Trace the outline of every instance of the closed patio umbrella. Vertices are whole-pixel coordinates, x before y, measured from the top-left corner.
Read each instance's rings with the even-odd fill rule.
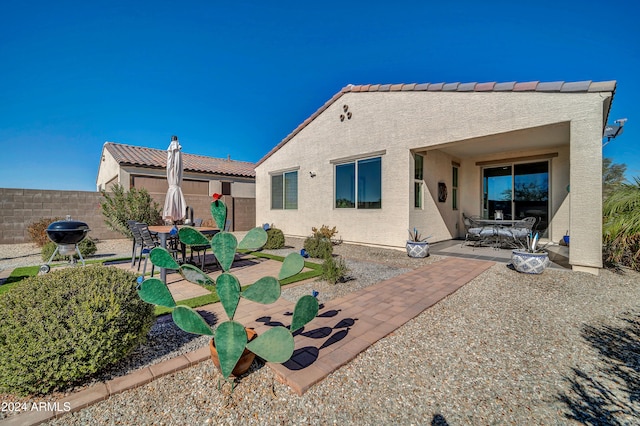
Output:
[[[182,182],[182,177],[183,171],[181,149],[177,136],[172,136],[171,142],[168,148],[167,161],[167,179],[169,185],[164,204],[163,217],[165,220],[178,221],[184,218],[185,214],[186,203],[180,186]]]

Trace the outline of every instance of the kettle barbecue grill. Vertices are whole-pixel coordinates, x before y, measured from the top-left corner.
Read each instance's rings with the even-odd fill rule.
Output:
[[[85,263],[78,246],[78,245],[86,236],[90,229],[86,223],[72,220],[68,214],[66,220],[53,222],[47,227],[46,232],[50,240],[56,244],[56,248],[54,252],[47,262],[40,267],[40,273],[46,274],[51,270],[49,265],[58,253],[64,256],[70,256],[70,262],[75,264],[74,254],[77,254],[84,267]]]

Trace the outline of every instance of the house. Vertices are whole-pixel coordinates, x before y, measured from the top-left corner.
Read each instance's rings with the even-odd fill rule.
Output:
[[[232,230],[249,230],[255,225],[255,178],[254,163],[189,154],[183,152],[183,179],[181,187],[188,206],[193,207],[195,218],[211,219],[210,211],[211,195],[215,193],[223,194],[229,210],[229,217],[232,221]],[[131,188],[146,189],[162,207],[168,187],[166,172],[167,151],[137,146],[106,142],[103,146],[96,183],[98,191],[103,190],[109,191],[114,184],[121,184],[127,191]]]
[[[571,236],[570,263],[573,269],[597,274],[602,265],[601,204],[602,137],[616,87],[616,81],[582,82],[537,82],[365,85],[350,85],[342,89],[261,159],[256,166],[257,223],[272,223],[290,236],[308,236],[312,226],[336,226],[345,242],[404,248],[408,230],[416,227],[427,235],[432,234],[432,242],[464,237],[463,213],[493,218],[499,210],[505,218],[536,217],[541,235],[556,243],[568,232]]]

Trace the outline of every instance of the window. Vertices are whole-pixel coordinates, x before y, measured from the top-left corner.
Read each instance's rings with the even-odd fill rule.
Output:
[[[347,163],[339,164],[335,166],[335,208],[381,209],[381,157],[376,157]]]
[[[414,207],[422,209],[423,203],[423,185],[424,163],[424,157],[418,154],[414,154]]]
[[[222,195],[231,195],[231,182],[221,182],[222,188]]]
[[[454,210],[458,210],[458,167],[453,165],[452,170],[452,192],[451,196],[452,202],[452,209]]]
[[[298,175],[297,171],[271,175],[271,209],[297,209],[298,205]]]

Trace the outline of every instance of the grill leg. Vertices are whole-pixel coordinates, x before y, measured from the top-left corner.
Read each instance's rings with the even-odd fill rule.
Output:
[[[85,264],[85,262],[82,256],[79,248],[77,244],[76,247],[76,252],[78,255],[81,261],[83,266],[87,266]]]

